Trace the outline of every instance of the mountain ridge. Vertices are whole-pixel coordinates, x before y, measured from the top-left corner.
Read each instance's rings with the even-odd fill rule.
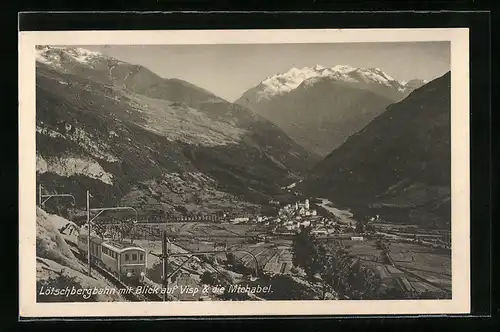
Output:
[[[399,222],[405,221],[417,224],[432,224],[446,227],[450,224],[451,162],[450,133],[450,71],[444,75],[415,90],[400,102],[390,105],[386,111],[378,116],[364,128],[350,137],[347,141],[314,167],[306,178],[300,185],[306,192],[319,196],[327,196],[339,205],[346,205],[361,213],[379,213],[389,220]]]
[[[262,81],[256,86],[246,91],[234,102],[250,109],[277,125],[292,139],[307,150],[324,157],[343,143],[349,136],[362,128],[375,117],[384,112],[387,106],[401,99],[420,85],[423,81],[415,80],[403,84],[377,68],[356,68],[344,65],[339,65],[329,68],[317,65],[311,68],[305,67],[301,69],[293,68],[286,72],[269,77]]]
[[[418,83],[425,84],[425,80],[413,79],[407,82],[397,80],[378,68],[359,68],[346,65],[339,65],[329,68],[318,65],[311,67],[304,67],[300,69],[294,67],[285,72],[280,73],[267,77],[252,88],[248,90],[234,101],[253,98],[248,91],[253,90],[256,100],[251,102],[258,102],[262,99],[270,99],[275,96],[284,94],[290,92],[306,81],[313,80],[308,83],[313,83],[315,78],[327,78],[357,84],[362,83],[369,84],[374,83],[383,85],[387,87],[392,87],[402,93],[408,93],[412,91]],[[392,97],[391,99],[397,100],[400,96],[388,93],[385,97]],[[412,85],[406,85],[411,81]]]
[[[229,206],[255,209],[254,203],[265,202],[285,183],[310,167],[316,160],[273,124],[244,107],[232,104],[190,83],[175,79],[163,79],[146,68],[80,49],[54,48],[39,47],[38,51],[46,55],[50,61],[37,61],[37,180],[57,190],[68,190],[81,193],[86,188],[93,188],[97,200],[105,204],[113,204],[124,199],[131,204],[161,205],[175,215],[181,205],[187,206],[190,213],[197,210],[212,211]],[[200,174],[189,180],[181,180],[186,174]],[[207,202],[202,206],[196,202]]]

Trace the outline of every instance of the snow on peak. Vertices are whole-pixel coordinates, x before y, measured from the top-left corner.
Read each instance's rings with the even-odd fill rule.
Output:
[[[419,79],[411,79],[413,80],[405,81],[401,81],[401,84],[407,89],[412,89],[412,90],[421,86],[427,83],[428,82],[427,80]]]
[[[354,68],[350,66],[346,65],[337,65],[331,68],[331,70],[335,72],[342,73],[349,73],[356,70],[358,68]]]
[[[358,68],[354,71],[360,73],[361,76],[363,80],[367,83],[376,83],[381,84],[386,86],[390,86],[394,85],[390,83],[396,82],[396,80],[378,68]],[[402,84],[398,82],[400,86]]]
[[[403,84],[399,82],[378,68],[358,68],[347,65],[337,65],[328,69],[318,64],[312,67],[304,67],[300,69],[295,67],[292,68],[286,72],[277,74],[267,78],[261,82],[257,95],[257,99],[268,99],[276,95],[282,95],[295,89],[304,83],[306,87],[314,85],[320,78],[324,77],[347,82],[361,84],[378,84],[390,87],[403,88]]]
[[[92,67],[95,62],[105,60],[112,60],[115,62],[122,62],[107,56],[99,52],[91,51],[83,48],[77,47],[44,46],[43,46],[36,46],[36,61],[52,66],[61,68],[64,61],[72,60],[84,65]]]

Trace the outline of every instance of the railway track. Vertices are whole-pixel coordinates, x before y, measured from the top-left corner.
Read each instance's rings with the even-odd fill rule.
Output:
[[[121,281],[109,272],[93,263],[91,265],[93,270],[97,272],[101,276],[115,286],[117,290],[128,290],[137,286],[129,285]],[[127,300],[133,302],[143,302],[162,301],[161,295],[153,294],[146,294],[138,293],[133,290],[131,291],[124,291],[119,293]],[[70,250],[73,252],[74,256],[84,264],[87,264],[87,257],[80,254],[80,253],[74,244],[67,242],[71,246]],[[143,286],[148,286],[146,285],[140,285]]]

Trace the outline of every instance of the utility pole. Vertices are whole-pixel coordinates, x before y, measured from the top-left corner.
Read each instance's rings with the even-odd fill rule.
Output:
[[[162,239],[162,253],[160,254],[156,254],[150,251],[149,253],[157,257],[162,259],[163,266],[162,277],[162,287],[164,288],[163,293],[163,302],[167,301],[168,297],[167,292],[168,294],[168,280],[170,276],[174,274],[177,270],[173,273],[170,275],[168,275],[168,269],[169,247],[169,241],[165,230],[163,230],[161,235]],[[182,263],[181,266],[183,265]]]
[[[50,198],[55,197],[71,197],[73,200],[73,206],[76,205],[76,201],[74,196],[70,194],[53,194],[43,195],[42,192],[42,186],[40,183],[39,187],[39,191],[38,195],[39,201],[38,200],[39,204],[40,207],[44,206],[45,202],[47,202]],[[43,198],[45,198],[46,199],[42,201]]]
[[[168,281],[168,256],[169,254],[168,241],[166,232],[165,229],[162,233],[162,249],[163,271],[163,288],[164,286],[163,301],[167,301]]]
[[[90,209],[89,204],[89,197],[93,197],[89,192],[88,190],[87,193],[87,215],[88,237],[87,245],[88,249],[88,274],[90,277],[91,270],[91,266],[90,245],[91,225],[92,221],[96,219],[99,216],[105,211],[116,210],[133,210],[135,213],[136,218],[134,224],[137,224],[138,220],[138,215],[137,210],[132,207],[125,206],[121,207],[99,208],[94,208]],[[98,212],[91,220],[90,218],[90,211],[97,212]]]
[[[88,253],[88,276],[91,277],[91,264],[90,241],[91,234],[90,219],[90,215],[89,200],[90,194],[88,190],[86,192],[86,199],[87,215],[87,219],[88,237],[87,241]]]

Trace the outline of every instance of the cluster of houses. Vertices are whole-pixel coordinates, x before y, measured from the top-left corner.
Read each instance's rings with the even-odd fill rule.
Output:
[[[305,203],[297,202],[294,204],[288,204],[279,210],[278,215],[279,216],[291,215],[296,216],[317,216],[317,211],[313,209],[310,208],[310,204],[308,199],[307,199],[303,202]]]
[[[292,219],[299,220],[304,219],[303,222],[306,222],[306,226],[308,217],[317,217],[317,212],[315,209],[311,209],[310,204],[307,198],[303,203],[297,202],[294,204],[288,204],[283,207],[279,209],[277,217],[264,216],[241,216],[230,218],[230,222],[237,224],[240,223],[261,223],[265,225],[278,224],[282,221],[286,220],[290,222]],[[279,205],[279,201],[271,201],[268,203],[275,205]]]
[[[310,227],[313,234],[322,235],[338,234],[352,232],[355,226],[339,224],[335,219],[319,215],[316,209],[312,208],[308,199],[301,202],[300,200],[293,204],[288,204],[282,207],[278,211],[277,216],[241,216],[230,218],[230,222],[234,224],[249,223],[256,223],[268,226],[272,226],[273,233],[278,234],[293,234],[303,227]]]
[[[249,223],[255,224],[256,223],[267,225],[269,225],[272,220],[272,217],[266,216],[240,216],[236,217],[233,217],[229,219],[229,223],[230,222],[234,224]]]
[[[295,233],[302,227],[312,227],[312,234],[325,235],[344,232],[344,226],[337,223],[336,221],[326,217],[318,215],[317,211],[311,208],[309,201],[307,199],[303,202],[297,202],[294,204],[289,204],[280,209],[277,216],[273,221],[275,226],[274,231],[276,233]]]

